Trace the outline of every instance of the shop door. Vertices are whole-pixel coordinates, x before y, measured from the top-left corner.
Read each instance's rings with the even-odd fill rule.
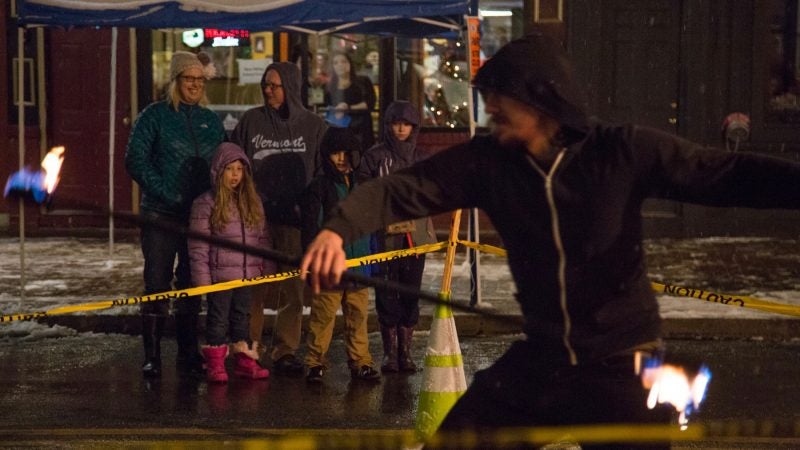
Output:
[[[109,129],[111,38],[111,29],[71,29],[67,30],[49,30],[49,44],[47,53],[48,131],[50,145],[64,145],[66,149],[62,175],[52,215],[69,215],[71,221],[83,221],[84,226],[105,226],[108,218],[95,212],[109,206]],[[116,133],[114,151],[114,205],[116,211],[130,211],[132,184],[124,169],[124,153],[129,133],[130,89],[128,30],[120,29],[118,35],[116,74]],[[82,226],[71,222],[70,226]]]
[[[606,98],[599,102],[600,116],[618,122],[630,122],[650,126],[673,133],[677,132],[680,73],[679,65],[681,2],[673,0],[605,0],[602,9],[602,44],[600,88]],[[643,211],[645,216],[667,218],[680,216],[680,205],[674,202],[648,200]]]

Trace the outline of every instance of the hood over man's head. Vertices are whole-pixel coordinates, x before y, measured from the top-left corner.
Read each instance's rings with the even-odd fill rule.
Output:
[[[567,145],[579,141],[585,137],[588,129],[587,118],[583,108],[584,98],[576,82],[572,67],[560,44],[542,33],[534,33],[510,42],[504,46],[480,68],[472,83],[477,89],[491,91],[514,98],[533,107],[556,120],[560,127],[557,138],[560,145]]]
[[[265,102],[268,107],[272,107],[281,111],[281,115],[289,119],[294,112],[304,108],[301,97],[301,74],[299,68],[294,63],[288,62],[278,62],[268,65],[261,79],[261,87]],[[279,76],[273,80],[267,80],[270,71],[274,71]],[[276,96],[279,100],[282,95],[283,101],[278,104],[274,104]],[[270,87],[272,98],[268,95],[266,89],[269,83]]]

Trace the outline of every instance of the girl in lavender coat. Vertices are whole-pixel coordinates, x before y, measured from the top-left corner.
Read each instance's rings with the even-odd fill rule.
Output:
[[[191,211],[190,230],[247,245],[270,247],[262,203],[255,189],[250,164],[243,150],[235,144],[223,143],[218,146],[211,163],[212,189],[199,196],[193,203]],[[251,287],[241,287],[207,294],[208,304],[206,335],[206,344],[202,349],[206,361],[208,381],[225,383],[229,379],[224,365],[229,346],[236,359],[234,373],[239,376],[254,379],[267,378],[270,372],[257,364],[258,355],[249,341],[249,315],[251,296]],[[200,286],[274,273],[274,264],[257,256],[213,245],[199,240],[191,239],[189,245],[193,285]]]

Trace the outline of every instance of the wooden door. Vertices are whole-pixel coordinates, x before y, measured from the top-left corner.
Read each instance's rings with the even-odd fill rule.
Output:
[[[651,126],[671,132],[677,132],[677,114],[679,87],[680,3],[673,0],[641,0],[633,1],[614,0],[604,2],[603,15],[603,42],[602,59],[604,68],[601,81],[604,92],[610,93],[606,102],[601,102],[603,116],[616,121],[631,122]]]
[[[600,116],[616,122],[629,122],[650,126],[673,133],[678,131],[678,118],[680,75],[680,36],[681,2],[674,0],[607,0],[602,2],[600,74],[600,90],[603,96],[598,103]],[[680,205],[674,202],[655,200],[647,200],[643,213],[646,217],[671,218],[680,216]]]
[[[97,211],[109,207],[109,122],[111,59],[111,29],[79,28],[81,29],[48,30],[47,73],[49,140],[50,145],[64,145],[66,149],[62,175],[54,205],[53,216],[70,216],[69,226],[81,226],[80,221],[85,222],[85,226],[102,226],[108,219]],[[118,34],[116,76],[116,132],[114,150],[114,210],[130,212],[132,184],[124,169],[124,153],[129,133],[130,89],[128,29],[120,29]]]

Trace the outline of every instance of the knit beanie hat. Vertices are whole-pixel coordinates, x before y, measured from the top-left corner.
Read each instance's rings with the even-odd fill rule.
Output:
[[[177,51],[173,53],[170,66],[170,80],[174,80],[184,71],[194,66],[202,70],[205,78],[209,79],[214,77],[216,73],[215,67],[211,62],[210,58],[206,53],[202,52],[196,54],[184,51]]]

